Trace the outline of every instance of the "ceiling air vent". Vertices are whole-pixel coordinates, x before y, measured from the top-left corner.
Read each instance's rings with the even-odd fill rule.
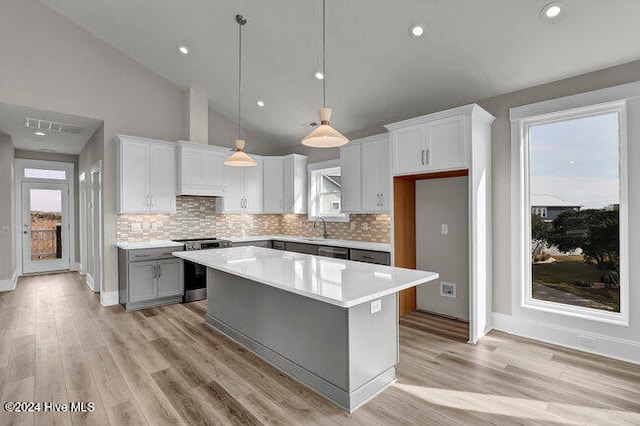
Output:
[[[58,122],[54,122],[40,119],[25,117],[25,127],[34,129],[50,131],[59,132],[64,132],[68,133],[77,134],[81,133],[85,129],[82,127]]]

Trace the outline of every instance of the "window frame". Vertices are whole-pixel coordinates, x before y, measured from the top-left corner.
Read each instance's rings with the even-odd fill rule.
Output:
[[[319,195],[328,193],[320,193],[318,187],[318,180],[325,170],[336,169],[336,168],[341,170],[342,166],[339,159],[308,164],[308,188],[307,192],[308,206],[308,221],[315,221],[318,216],[319,205],[318,202]],[[349,214],[342,211],[340,215],[322,216],[327,222],[349,222]],[[341,209],[343,204],[341,202]]]
[[[526,310],[544,312],[625,326],[629,326],[629,283],[628,182],[628,165],[626,100],[613,101],[557,110],[545,113],[514,118],[512,113],[512,131],[516,131],[512,155],[512,173],[516,177],[512,196],[514,200],[513,236],[515,248],[514,253],[514,304]],[[531,241],[530,166],[530,128],[538,125],[602,115],[616,112],[618,116],[619,150],[620,221],[620,312],[610,312],[534,299],[532,293],[532,272],[529,248]]]

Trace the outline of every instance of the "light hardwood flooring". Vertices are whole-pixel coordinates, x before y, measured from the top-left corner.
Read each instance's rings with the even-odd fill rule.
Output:
[[[474,347],[465,343],[466,324],[416,312],[400,319],[400,363],[397,368],[398,382],[352,415],[346,413],[207,326],[203,320],[205,303],[178,304],[126,314],[118,307],[101,308],[98,296],[90,291],[76,272],[21,278],[16,291],[0,293],[0,394],[3,401],[95,402],[96,410],[90,413],[58,413],[12,414],[0,411],[0,425],[19,424],[157,425],[240,424],[396,425],[403,424],[640,424],[640,367],[494,332]]]

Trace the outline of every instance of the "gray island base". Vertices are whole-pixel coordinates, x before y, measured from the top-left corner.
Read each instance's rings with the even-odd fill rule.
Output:
[[[395,366],[398,362],[398,339],[397,294],[393,293],[380,297],[381,310],[372,314],[371,303],[363,303],[349,307],[343,307],[317,300],[207,267],[208,312],[205,319],[208,324],[347,411],[352,412],[395,382]]]

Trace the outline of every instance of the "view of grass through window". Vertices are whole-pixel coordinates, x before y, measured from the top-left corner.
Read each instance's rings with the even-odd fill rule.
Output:
[[[620,243],[619,220],[620,194],[618,113],[609,113],[531,126],[529,130],[530,152],[530,181],[532,296],[535,299],[582,307],[615,312],[620,312]]]

